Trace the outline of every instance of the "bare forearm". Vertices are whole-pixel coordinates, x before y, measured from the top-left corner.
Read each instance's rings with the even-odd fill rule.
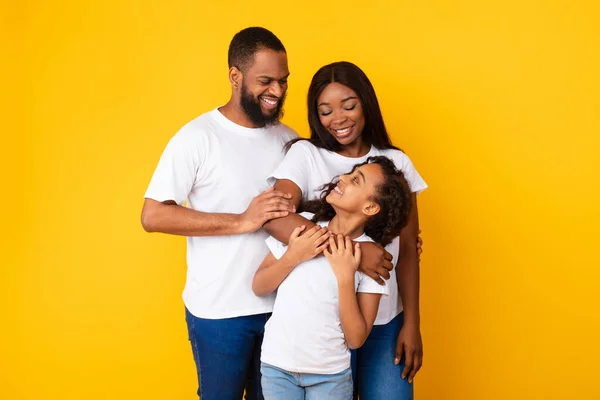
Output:
[[[285,255],[267,267],[261,268],[255,274],[252,286],[253,292],[258,296],[265,296],[275,291],[283,281],[295,267],[296,263],[288,259]]]
[[[341,324],[348,346],[352,349],[359,348],[367,338],[369,331],[367,324],[359,306],[355,290],[354,281],[350,281],[340,282],[338,279],[338,284],[340,315]]]
[[[273,219],[264,224],[264,228],[269,234],[279,241],[287,245],[291,234],[294,229],[299,226],[306,225],[305,232],[317,224],[296,213],[291,213],[287,216],[282,218]]]
[[[405,323],[415,324],[419,327],[420,321],[419,296],[420,275],[418,258],[414,243],[401,243],[399,258],[396,268],[396,275],[399,292],[403,304],[404,312],[404,319]]]
[[[155,202],[149,206],[145,206],[142,213],[142,224],[145,230],[149,232],[158,232],[176,235],[187,236],[217,236],[238,234],[247,232],[244,226],[241,214],[219,213],[205,213],[187,208],[174,204],[167,204]]]

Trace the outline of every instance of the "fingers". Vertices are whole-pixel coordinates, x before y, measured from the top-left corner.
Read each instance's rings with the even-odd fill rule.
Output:
[[[362,255],[362,254],[359,242],[355,244],[354,254],[354,258],[357,263],[361,263],[360,262]]]
[[[344,245],[345,245],[345,249],[351,251],[353,248],[352,241],[349,236],[345,236]]]
[[[323,252],[326,257],[327,257],[327,255],[326,253],[329,246],[329,242],[327,240],[325,243],[315,249],[315,254],[319,254]],[[331,253],[330,254],[331,256]]]
[[[339,251],[345,250],[345,242],[344,235],[341,234],[337,234],[337,247]]]
[[[320,236],[317,237],[314,243],[317,247],[321,246],[321,245],[325,244],[325,246],[328,246],[328,243],[326,243],[329,238],[331,234],[328,230],[324,229],[319,231],[321,233]]]
[[[280,212],[267,212],[265,215],[266,220],[269,220],[284,217],[290,214],[288,213],[290,212],[284,211]]]
[[[301,225],[301,226],[296,227],[293,231],[290,236],[290,241],[296,239],[300,234],[306,227],[305,225]]]
[[[303,236],[305,236],[308,238],[312,238],[317,232],[321,230],[321,227],[318,225],[316,225],[306,231]]]
[[[384,259],[383,264],[380,266],[384,269],[388,271],[392,271],[393,269],[393,265],[391,261],[390,260]],[[389,272],[388,274],[388,279],[389,277]]]
[[[394,360],[394,364],[397,365],[402,361],[404,347],[402,341],[398,340],[397,342],[395,356]]]
[[[296,207],[289,201],[284,199],[278,198],[268,200],[265,204],[265,211],[285,211],[296,212]]]
[[[291,194],[287,193],[277,190],[274,189],[274,187],[270,187],[270,188],[266,190],[259,195],[265,198],[280,197],[286,199],[290,199],[292,198]]]
[[[411,384],[416,374],[420,369],[422,365],[422,362],[423,356],[421,352],[419,352],[415,354],[413,367],[408,377],[408,382]]]
[[[393,260],[393,256],[388,252],[384,250],[384,254],[383,256],[385,260],[391,261]]]
[[[391,276],[389,271],[385,268],[384,267],[380,267],[376,269],[376,272],[382,279],[389,280]]]
[[[414,358],[414,352],[412,351],[405,351],[405,366],[401,375],[402,379],[405,379],[409,374],[413,368]]]
[[[330,250],[329,251],[331,255],[335,252],[337,252],[338,248],[333,234],[329,237],[329,246]]]

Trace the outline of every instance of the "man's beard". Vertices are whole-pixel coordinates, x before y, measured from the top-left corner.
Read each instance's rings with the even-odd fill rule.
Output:
[[[277,107],[272,114],[266,115],[263,112],[260,104],[261,100],[259,98],[255,98],[252,94],[248,92],[244,83],[242,83],[241,92],[241,107],[245,113],[254,124],[260,127],[264,127],[273,125],[279,122],[279,121],[283,115],[283,106],[285,99],[285,93],[280,99]]]

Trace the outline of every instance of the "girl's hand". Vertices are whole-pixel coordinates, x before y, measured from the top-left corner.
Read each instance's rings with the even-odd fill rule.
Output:
[[[323,252],[324,249],[327,248],[328,244],[327,240],[331,234],[325,227],[322,228],[318,225],[313,227],[300,236],[300,233],[306,228],[305,224],[294,229],[290,237],[287,251],[284,255],[287,259],[289,261],[295,265],[297,265],[314,257]]]
[[[353,280],[361,259],[361,251],[360,246],[357,242],[354,246],[352,241],[349,237],[340,234],[336,235],[337,241],[332,234],[329,239],[329,249],[324,251],[324,255],[328,260],[337,279],[345,281]]]

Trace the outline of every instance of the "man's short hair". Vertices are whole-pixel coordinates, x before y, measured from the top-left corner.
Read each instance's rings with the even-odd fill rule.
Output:
[[[234,66],[244,73],[251,65],[257,52],[264,49],[286,52],[285,48],[280,40],[270,31],[261,27],[249,27],[237,33],[233,38],[230,44],[228,52],[228,60],[229,68]]]

